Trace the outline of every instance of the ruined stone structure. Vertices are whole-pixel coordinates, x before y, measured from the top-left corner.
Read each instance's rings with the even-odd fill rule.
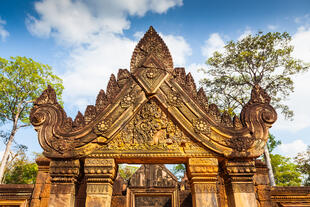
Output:
[[[120,68],[117,78],[112,74],[106,91],[100,90],[95,104],[87,107],[83,116],[80,111],[74,120],[67,116],[61,105],[57,101],[55,91],[49,86],[35,102],[30,116],[31,122],[38,133],[38,137],[46,158],[39,160],[39,175],[32,195],[31,206],[71,207],[75,206],[98,207],[110,207],[112,202],[113,186],[117,173],[117,164],[126,163],[147,164],[184,163],[187,167],[187,175],[191,193],[193,207],[215,207],[219,206],[238,207],[255,207],[272,206],[272,199],[281,200],[280,196],[271,192],[282,192],[281,190],[273,191],[265,177],[265,168],[254,162],[263,152],[268,138],[268,130],[276,120],[277,114],[270,104],[270,98],[258,84],[252,88],[251,98],[242,110],[240,117],[231,118],[227,112],[221,113],[215,104],[209,103],[202,88],[198,90],[190,73],[186,74],[185,68],[174,68],[171,56],[166,44],[151,26],[133,52],[129,70]],[[131,201],[126,200],[127,205],[132,206],[134,202],[139,202],[139,195],[148,196],[147,192],[142,193],[133,186],[129,186]],[[178,197],[174,195],[178,192],[172,181],[170,191],[167,196],[173,206],[179,206]],[[309,199],[309,195],[305,195],[304,199]],[[153,179],[152,184],[157,183]],[[137,184],[137,180],[131,184]]]

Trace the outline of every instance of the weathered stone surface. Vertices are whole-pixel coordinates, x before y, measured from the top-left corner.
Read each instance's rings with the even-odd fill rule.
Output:
[[[310,206],[310,187],[272,187],[271,190],[271,196],[272,202],[279,206],[289,207],[300,206]]]
[[[68,117],[57,101],[55,91],[50,87],[44,91],[35,103],[30,115],[32,123],[37,131],[45,155],[50,158],[62,158],[73,159],[84,157],[101,148],[104,143],[107,147],[102,150],[112,158],[129,156],[129,154],[136,153],[142,156],[146,153],[139,153],[140,148],[112,155],[109,147],[113,147],[114,141],[130,127],[128,122],[138,115],[150,103],[157,103],[173,124],[182,128],[182,132],[188,134],[192,140],[191,144],[198,143],[207,151],[211,150],[226,158],[255,158],[261,155],[265,144],[268,138],[268,130],[276,120],[277,115],[270,103],[270,98],[259,85],[255,85],[251,94],[251,98],[242,110],[240,118],[235,117],[233,122],[226,111],[222,115],[215,104],[209,104],[202,88],[197,92],[195,81],[190,73],[186,74],[183,68],[173,69],[172,59],[169,50],[154,28],[150,27],[135,49],[131,61],[130,71],[120,69],[118,79],[112,74],[105,94],[102,89],[97,97],[96,106],[88,106],[84,115],[79,112],[74,121]],[[170,133],[164,130],[159,134],[152,133],[155,128],[149,125],[150,121],[143,124],[146,135],[151,133],[154,139],[160,135],[167,146],[176,142],[170,137]],[[182,157],[194,157],[193,153],[179,153],[168,156],[169,158]],[[133,140],[140,138],[142,133],[129,134]],[[157,124],[162,129],[166,129],[166,124]],[[194,156],[207,157],[200,153]],[[155,144],[150,143],[145,145],[147,146]],[[172,147],[178,150],[179,147]]]
[[[85,207],[110,207],[111,203],[113,188],[113,183],[116,176],[116,165],[114,159],[102,159],[86,158],[84,165],[84,171],[86,179],[86,196]]]
[[[187,164],[187,170],[190,181],[191,186],[192,198],[194,207],[201,207],[205,206],[216,207],[218,206],[217,191],[218,164],[218,160],[215,158],[190,158]]]
[[[139,163],[143,164],[158,163],[186,163],[192,192],[193,206],[217,206],[227,201],[219,198],[219,194],[227,194],[230,206],[253,205],[256,201],[252,177],[255,173],[254,162],[248,162],[262,155],[268,136],[268,130],[276,120],[277,115],[270,103],[270,98],[259,85],[254,86],[249,101],[241,111],[241,116],[232,120],[228,113],[221,113],[215,104],[209,103],[203,88],[198,91],[191,73],[186,74],[184,68],[174,68],[171,55],[166,45],[153,27],[150,27],[133,52],[129,71],[125,69],[120,69],[117,78],[112,74],[106,90],[101,90],[97,98],[95,107],[89,104],[84,115],[79,112],[74,121],[67,115],[57,100],[55,91],[49,86],[35,102],[30,115],[31,122],[37,131],[39,140],[45,156],[51,159],[49,175],[42,173],[38,176],[38,182],[33,195],[33,203],[38,202],[44,188],[47,195],[48,184],[42,181],[51,177],[49,206],[83,206],[83,202],[88,206],[110,206],[114,180],[117,173],[117,163]],[[176,178],[162,165],[155,166],[145,165],[131,178],[127,191],[127,204],[132,205],[136,201],[142,205],[152,196],[167,200],[173,206],[179,206],[179,184]],[[264,177],[261,173],[256,177],[257,195],[263,193]],[[220,173],[227,177],[227,183],[219,182],[219,167],[218,160],[225,163],[225,170]],[[121,197],[126,190],[122,190],[114,194]],[[187,184],[183,182],[184,191],[188,190]],[[223,189],[225,185],[230,187],[230,192]],[[115,188],[119,190],[123,184],[119,183]],[[168,192],[163,195],[160,189]]]
[[[253,176],[256,171],[254,161],[240,161],[236,160],[230,161],[226,160],[223,165],[226,174],[227,190],[228,206],[235,207],[257,207],[257,202],[253,180]]]
[[[47,158],[43,156],[41,156],[36,159],[36,162],[38,166],[38,172],[35,185],[32,194],[31,203],[30,207],[47,207],[48,205],[50,195],[51,183],[51,178],[49,172],[50,168],[49,167],[50,163],[50,159]]]

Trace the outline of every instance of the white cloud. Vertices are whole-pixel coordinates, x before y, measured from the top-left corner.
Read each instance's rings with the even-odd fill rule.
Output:
[[[306,151],[307,147],[307,143],[306,145],[301,139],[296,139],[298,140],[295,140],[290,143],[282,144],[278,146],[278,151],[279,149],[280,154],[293,158],[299,153]]]
[[[0,151],[0,159],[2,160],[4,152],[5,151]]]
[[[207,58],[211,57],[215,51],[222,53],[224,52],[224,47],[225,45],[224,38],[223,38],[218,34],[220,33],[212,33],[209,37],[205,42],[202,48],[201,48],[203,56]],[[242,40],[245,37],[253,33],[251,29],[250,28],[246,28],[244,32],[238,37],[238,41]],[[228,36],[227,38],[229,38]]]
[[[63,76],[65,91],[64,97],[66,102],[74,105],[78,104],[80,108],[85,107],[86,103],[93,104],[97,94],[102,87],[105,91],[111,73],[116,74],[119,68],[129,68],[130,59],[136,43],[128,38],[122,38],[112,35],[105,35],[97,38],[96,42],[93,42],[90,47],[85,48],[81,47],[72,51],[70,57],[67,61],[69,69]],[[92,102],[91,103],[87,100],[91,97]]]
[[[276,30],[278,27],[279,26],[273,25],[268,25],[267,28],[271,30]]]
[[[307,62],[310,62],[310,27],[305,27],[303,26],[298,28],[297,32],[293,35],[292,42],[291,42],[294,47],[294,49],[293,56]]]
[[[174,64],[175,68],[177,66],[184,66],[186,62],[186,57],[190,56],[192,54],[192,50],[188,43],[186,41],[182,36],[166,35],[160,33],[160,35],[168,47],[173,59]]]
[[[134,15],[143,16],[146,12],[151,11],[157,13],[165,13],[169,9],[173,7],[182,5],[182,0],[112,0],[91,0],[87,1],[59,0],[44,0],[35,3],[35,9],[39,15],[38,19],[30,15],[26,18],[27,27],[32,34],[42,37],[54,37],[62,43],[66,43],[70,45],[78,45],[82,43],[90,43],[98,36],[108,33],[117,34],[122,34],[123,30],[130,28],[130,21],[127,19],[128,15]]]
[[[67,70],[62,77],[64,81],[64,102],[70,105],[75,106],[82,110],[88,104],[93,104],[97,94],[101,88],[105,89],[107,85],[111,73],[117,74],[119,68],[129,68],[131,56],[137,41],[124,36],[123,31],[130,28],[129,15],[144,16],[147,12],[164,13],[169,9],[176,6],[182,6],[182,0],[94,0],[87,1],[59,0],[44,0],[35,3],[35,9],[39,15],[39,19],[29,15],[26,21],[28,30],[34,35],[41,37],[50,37],[55,38],[60,45],[66,46],[69,51],[69,57],[66,61],[67,65]],[[187,56],[191,54],[191,49],[182,36],[162,35],[168,46],[174,59],[175,64],[184,64]],[[133,36],[136,38],[144,33],[137,33]]]
[[[275,129],[285,130],[292,131],[297,131],[305,128],[310,126],[310,118],[309,120],[310,114],[309,108],[310,98],[309,83],[310,77],[310,73],[309,71],[303,74],[298,75],[293,79],[295,87],[294,93],[290,95],[289,100],[286,102],[289,106],[294,112],[294,120],[292,121],[285,120],[281,114],[278,120],[274,126]],[[293,56],[310,64],[310,28],[300,27],[297,32],[293,35],[291,44],[295,47],[294,48]]]
[[[246,28],[246,30],[239,36],[238,41],[242,40],[244,38],[249,35],[253,34],[253,32],[250,28]]]
[[[215,51],[223,52],[224,51],[224,47],[225,45],[224,41],[218,33],[214,33],[210,35],[210,36],[205,42],[204,46],[201,48],[203,56],[205,56],[207,58],[211,57]]]
[[[4,28],[4,25],[6,25],[6,21],[2,19],[1,18],[0,16],[0,36],[2,40],[2,41],[6,41],[4,40],[9,36],[9,32]]]
[[[193,63],[191,64],[186,67],[186,72],[188,73],[189,71],[192,75],[195,81],[197,88],[200,84],[199,85],[199,80],[201,80],[204,76],[205,78],[205,75],[203,71],[201,69],[207,70],[205,69],[207,69],[207,65],[205,64],[199,64]]]

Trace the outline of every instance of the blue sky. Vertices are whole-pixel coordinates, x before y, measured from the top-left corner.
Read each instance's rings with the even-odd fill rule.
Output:
[[[129,68],[130,58],[135,45],[151,24],[160,33],[167,44],[172,54],[175,66],[186,66],[186,71],[192,73],[197,83],[204,75],[197,72],[197,68],[206,68],[205,61],[215,50],[222,50],[224,44],[230,40],[236,40],[250,33],[274,31],[282,32],[287,31],[292,35],[295,48],[294,56],[310,63],[310,1],[306,0],[286,1],[250,0],[220,1],[158,0],[90,0],[86,1],[64,0],[38,0],[34,1],[20,0],[1,0],[0,15],[0,57],[7,58],[11,56],[26,56],[43,63],[48,64],[54,68],[56,74],[63,78],[65,87],[64,96],[65,108],[70,116],[75,117],[78,110],[84,111],[87,104],[94,104],[96,96],[101,88],[105,89],[110,73],[117,73],[119,68]],[[284,155],[293,156],[302,151],[310,144],[310,111],[308,107],[310,100],[309,84],[310,72],[295,77],[295,93],[288,97],[287,103],[295,112],[294,121],[285,120],[281,115],[271,131],[283,144],[275,151]],[[41,152],[34,130],[30,128],[18,132],[16,142],[29,146],[29,151]],[[0,151],[5,148],[2,144]]]

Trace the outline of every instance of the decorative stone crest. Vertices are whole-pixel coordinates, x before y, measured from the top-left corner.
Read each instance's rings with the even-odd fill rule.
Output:
[[[141,66],[144,62],[145,59],[151,55],[153,55],[156,59],[160,60],[166,70],[171,71],[173,70],[173,63],[172,58],[168,49],[166,45],[163,41],[162,39],[157,33],[152,26],[151,26],[137,45],[133,53],[130,66],[130,71],[135,74],[135,70]]]

